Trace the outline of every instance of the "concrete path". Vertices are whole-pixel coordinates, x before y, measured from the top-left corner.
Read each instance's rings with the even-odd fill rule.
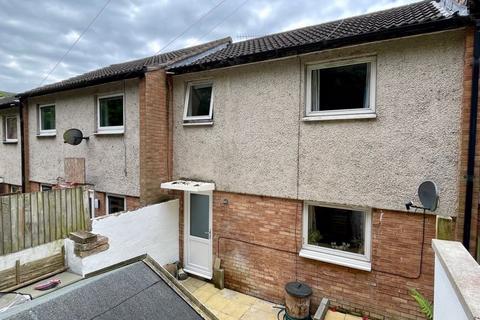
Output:
[[[228,289],[218,290],[212,284],[192,277],[187,278],[189,279],[179,282],[198,299],[204,304],[221,320],[276,320],[279,309],[273,308],[275,304]]]

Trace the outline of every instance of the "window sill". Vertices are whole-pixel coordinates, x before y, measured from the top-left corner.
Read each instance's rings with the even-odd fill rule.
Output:
[[[3,141],[3,144],[18,144],[18,140],[12,140],[10,141]]]
[[[365,113],[339,114],[335,114],[315,115],[305,116],[302,120],[306,122],[315,121],[321,121],[340,120],[344,120],[365,119],[375,119],[377,116],[375,112],[370,112],[372,113]]]
[[[339,256],[334,255],[325,253],[318,252],[306,249],[301,249],[299,256],[305,258],[316,260],[329,263],[351,268],[371,272],[371,262],[358,260]]]
[[[183,122],[183,126],[213,126],[214,122],[212,121],[207,121],[203,122]]]
[[[38,139],[39,138],[46,137],[54,137],[56,136],[56,132],[51,132],[53,133],[41,133],[37,134]]]
[[[99,131],[94,133],[94,135],[98,136],[99,135],[122,135],[126,132],[123,130],[109,130],[107,131]]]

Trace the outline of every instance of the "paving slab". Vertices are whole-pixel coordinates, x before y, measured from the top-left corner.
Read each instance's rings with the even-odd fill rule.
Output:
[[[256,320],[260,319],[265,320],[276,320],[279,309],[273,308],[275,304],[244,294],[228,289],[216,289],[213,284],[190,276],[187,280],[179,282],[208,308],[221,320]]]

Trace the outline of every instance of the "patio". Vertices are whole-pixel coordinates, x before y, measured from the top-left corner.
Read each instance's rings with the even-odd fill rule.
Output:
[[[259,319],[272,320],[276,320],[279,309],[273,308],[275,304],[250,296],[228,289],[219,290],[210,283],[204,281],[190,276],[188,279],[180,282],[189,291],[215,314],[221,320],[255,320]]]

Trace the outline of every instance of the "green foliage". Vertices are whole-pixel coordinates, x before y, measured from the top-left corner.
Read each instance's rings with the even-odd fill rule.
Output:
[[[415,299],[415,300],[419,306],[422,312],[423,313],[424,313],[428,320],[433,320],[433,307],[432,303],[427,300],[423,295],[416,290],[417,289],[411,288],[410,293],[411,297]]]
[[[315,244],[319,242],[323,237],[320,232],[321,231],[315,230],[313,230],[309,233],[308,238],[308,243],[313,244]]]

